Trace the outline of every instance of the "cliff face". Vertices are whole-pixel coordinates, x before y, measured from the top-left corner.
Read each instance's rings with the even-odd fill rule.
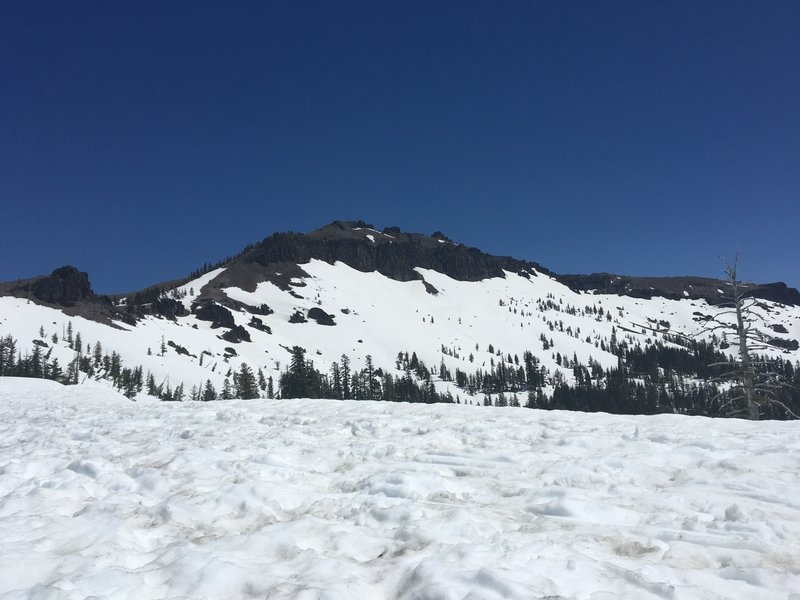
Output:
[[[83,272],[72,266],[64,266],[54,270],[50,275],[10,282],[0,284],[0,295],[8,295],[38,300],[42,302],[67,307],[74,307],[77,303],[87,300],[95,300],[97,297],[92,290],[87,273]]]
[[[307,234],[277,233],[252,246],[224,264],[226,270],[201,289],[198,299],[240,308],[222,292],[222,288],[235,286],[253,292],[261,281],[270,281],[287,291],[303,285],[302,278],[308,276],[301,267],[314,258],[332,264],[338,261],[362,272],[378,272],[390,278],[401,281],[422,279],[415,268],[432,269],[459,281],[478,281],[493,277],[502,277],[504,271],[518,273],[526,277],[535,276],[536,272],[551,276],[576,291],[615,294],[647,299],[657,296],[672,299],[703,299],[712,304],[719,304],[727,299],[725,282],[717,279],[694,277],[635,277],[601,273],[586,275],[558,275],[534,262],[486,254],[478,249],[455,243],[439,232],[429,235],[402,232],[398,227],[388,227],[380,231],[364,221],[337,221]],[[186,312],[178,302],[148,300],[146,304],[119,309],[113,306],[108,298],[96,296],[91,288],[87,274],[70,265],[55,270],[48,276],[0,284],[0,295],[11,295],[65,307],[67,311],[93,318],[119,319],[131,322],[147,313],[173,318]],[[800,292],[781,283],[749,284],[747,295],[788,305],[800,305]],[[172,282],[161,286],[165,291],[177,284]]]
[[[95,297],[89,282],[88,274],[72,266],[64,266],[53,271],[50,276],[39,279],[32,287],[32,292],[36,298],[45,302],[67,306],[73,306],[79,301]]]
[[[401,281],[419,279],[415,267],[435,270],[461,281],[475,281],[503,275],[503,270],[515,272],[530,273],[533,269],[547,273],[550,272],[533,262],[488,255],[477,249],[450,242],[441,233],[434,236],[404,233],[395,228],[387,228],[380,232],[373,229],[368,223],[360,222],[336,222],[309,234],[283,233],[270,236],[236,260],[245,263],[256,263],[265,267],[277,263],[303,264],[312,259],[322,260],[331,264],[340,261],[355,269],[366,272],[377,271],[390,278]]]

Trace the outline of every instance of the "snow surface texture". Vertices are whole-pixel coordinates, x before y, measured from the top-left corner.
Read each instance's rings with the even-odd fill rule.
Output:
[[[473,373],[478,369],[488,370],[493,360],[531,350],[550,372],[560,371],[566,382],[573,382],[572,370],[558,366],[555,355],[576,358],[586,366],[591,358],[605,368],[616,368],[619,358],[599,347],[601,342],[608,343],[615,329],[620,340],[627,336],[643,345],[670,332],[709,339],[710,334],[701,335],[706,322],[697,315],[718,315],[722,310],[703,301],[631,298],[627,296],[580,294],[542,273],[528,279],[513,273],[477,282],[461,282],[432,270],[416,269],[439,294],[428,293],[422,281],[397,282],[376,272],[364,273],[342,263],[330,264],[315,259],[301,266],[311,277],[294,281],[297,285],[289,293],[268,282],[259,284],[254,293],[231,287],[223,289],[229,298],[253,306],[268,305],[276,312],[261,319],[272,331],[271,335],[248,326],[252,315],[244,311],[234,312],[234,320],[249,331],[252,341],[233,344],[219,338],[222,331],[191,315],[170,320],[148,316],[134,327],[121,323],[115,328],[12,297],[0,297],[0,334],[16,337],[21,353],[31,352],[41,326],[53,357],[64,367],[76,356],[64,339],[69,321],[85,345],[100,342],[106,352],[117,351],[129,368],[139,365],[154,375],[157,383],[184,384],[186,391],[209,380],[220,390],[226,373],[244,362],[276,380],[290,360],[289,349],[296,344],[306,349],[318,369],[328,373],[332,363],[346,353],[355,368],[362,368],[369,353],[377,367],[399,376],[394,364],[399,351],[415,352],[435,373],[442,362],[450,369]],[[778,339],[800,339],[800,308],[763,301],[769,325],[781,325],[787,333],[773,333]],[[296,325],[288,320],[297,311],[304,313],[317,306],[335,317],[336,327],[318,325],[313,321]],[[470,396],[452,383],[435,380],[437,392],[449,392],[468,403],[482,403],[483,395]],[[225,270],[220,268],[178,288],[182,292],[197,291]],[[184,346],[191,355],[182,355],[171,347],[163,357],[158,354],[162,339]],[[800,351],[768,350],[767,354],[794,362],[800,359]],[[569,314],[569,306],[582,310],[587,307],[601,308],[610,319],[594,314]],[[550,301],[558,307],[541,311],[536,306],[539,301]],[[554,345],[545,352],[539,338],[543,333]],[[234,347],[237,357],[225,358],[225,347]],[[182,299],[188,309],[194,297],[188,296]],[[53,333],[61,338],[56,345],[49,341]]]
[[[426,599],[563,598],[616,600],[621,598],[800,599],[800,440],[797,423],[714,420],[670,415],[647,417],[452,406],[304,400],[166,404],[132,403],[97,385],[64,387],[49,381],[0,379],[0,598],[175,598]]]

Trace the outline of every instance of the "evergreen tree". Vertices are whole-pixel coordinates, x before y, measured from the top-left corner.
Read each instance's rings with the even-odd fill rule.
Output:
[[[44,368],[41,347],[35,344],[33,353],[30,359],[30,376],[36,378],[42,378],[44,375]]]
[[[256,378],[252,370],[247,364],[243,362],[236,378],[236,397],[244,399],[254,399],[259,397],[258,387]]]
[[[352,399],[352,393],[350,387],[351,380],[350,363],[349,357],[344,354],[341,357],[341,367],[340,371],[341,375],[341,398],[346,399]]]
[[[59,363],[57,358],[54,358],[52,362],[49,366],[49,374],[46,376],[50,379],[61,382],[64,377],[63,371]]]
[[[259,367],[257,372],[258,382],[258,386],[261,391],[265,391],[266,390],[267,384],[264,374],[261,368]]]
[[[335,399],[342,399],[343,395],[341,375],[338,363],[334,361],[331,366],[332,394]]]
[[[146,384],[147,394],[156,397],[160,396],[160,390],[158,386],[156,386],[155,380],[152,374],[148,373],[146,380]]]
[[[291,356],[287,377],[281,381],[281,397],[286,398],[308,397],[308,383],[306,370],[305,351],[302,347],[293,346]]]
[[[16,372],[15,356],[17,351],[17,347],[16,340],[10,335],[0,338],[0,376],[11,375]]]
[[[202,395],[202,400],[207,402],[217,400],[217,393],[211,381],[212,380],[207,380],[204,387]]]
[[[234,398],[233,391],[229,378],[226,376],[223,383],[223,387],[220,396],[221,400],[229,400]]]
[[[372,400],[379,399],[380,395],[380,383],[376,377],[372,357],[368,354],[366,358],[365,377],[366,375],[365,395],[366,399]]]

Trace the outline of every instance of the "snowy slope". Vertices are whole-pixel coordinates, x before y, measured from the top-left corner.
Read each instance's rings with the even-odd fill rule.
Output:
[[[49,381],[0,379],[0,598],[242,598],[363,599],[568,598],[593,600],[627,598],[797,600],[800,587],[800,438],[797,423],[720,420],[669,415],[642,417],[488,408],[307,400],[210,403],[134,403],[87,386],[62,387]]]
[[[134,326],[119,323],[117,328],[76,317],[66,317],[61,311],[12,297],[0,297],[0,335],[12,334],[27,351],[43,326],[46,342],[54,332],[62,338],[53,351],[63,366],[75,355],[64,343],[63,334],[69,320],[85,344],[100,341],[106,351],[116,350],[129,366],[141,365],[161,382],[200,386],[208,378],[219,388],[228,369],[237,369],[242,361],[274,378],[287,364],[291,346],[303,346],[320,370],[326,371],[346,353],[356,368],[362,367],[369,353],[377,366],[394,373],[398,351],[414,352],[435,371],[442,361],[451,370],[473,371],[490,367],[491,361],[530,350],[551,373],[560,369],[566,381],[573,379],[571,369],[561,369],[556,362],[557,354],[587,364],[590,359],[605,368],[617,366],[617,357],[599,348],[615,336],[643,344],[663,337],[664,332],[696,336],[704,326],[698,315],[717,315],[722,310],[701,300],[638,299],[624,296],[578,293],[541,272],[529,278],[513,273],[476,282],[458,281],[430,269],[416,270],[439,294],[430,294],[422,281],[399,282],[375,272],[361,272],[343,264],[313,260],[301,266],[310,277],[296,280],[288,292],[267,281],[251,292],[229,287],[222,291],[231,299],[253,307],[267,304],[275,313],[261,318],[271,329],[271,335],[248,326],[253,315],[243,310],[234,313],[235,322],[249,331],[252,341],[233,344],[219,338],[223,331],[191,315],[171,320],[149,316]],[[769,325],[781,324],[788,332],[772,334],[783,339],[800,339],[800,308],[766,301]],[[320,307],[335,318],[336,326],[324,326],[312,321],[290,324],[289,319],[297,310],[304,314],[313,307]],[[225,270],[220,268],[180,287],[181,292],[197,291]],[[187,349],[192,356],[180,355],[170,347],[165,356],[158,356],[162,338]],[[437,382],[437,388],[472,402],[479,402],[448,382]],[[794,362],[800,359],[800,352],[774,349],[767,353]],[[544,334],[554,345],[545,352],[539,337]],[[227,358],[225,348],[233,348],[238,356]],[[193,297],[186,295],[181,301],[189,308]]]

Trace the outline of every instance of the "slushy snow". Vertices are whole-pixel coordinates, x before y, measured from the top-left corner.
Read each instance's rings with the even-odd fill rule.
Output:
[[[670,415],[626,416],[505,408],[313,400],[265,400],[206,403],[132,403],[100,385],[65,387],[47,381],[0,378],[0,598],[179,598],[422,599],[568,598],[597,600],[626,598],[797,599],[800,585],[800,438],[796,422],[751,422]]]

